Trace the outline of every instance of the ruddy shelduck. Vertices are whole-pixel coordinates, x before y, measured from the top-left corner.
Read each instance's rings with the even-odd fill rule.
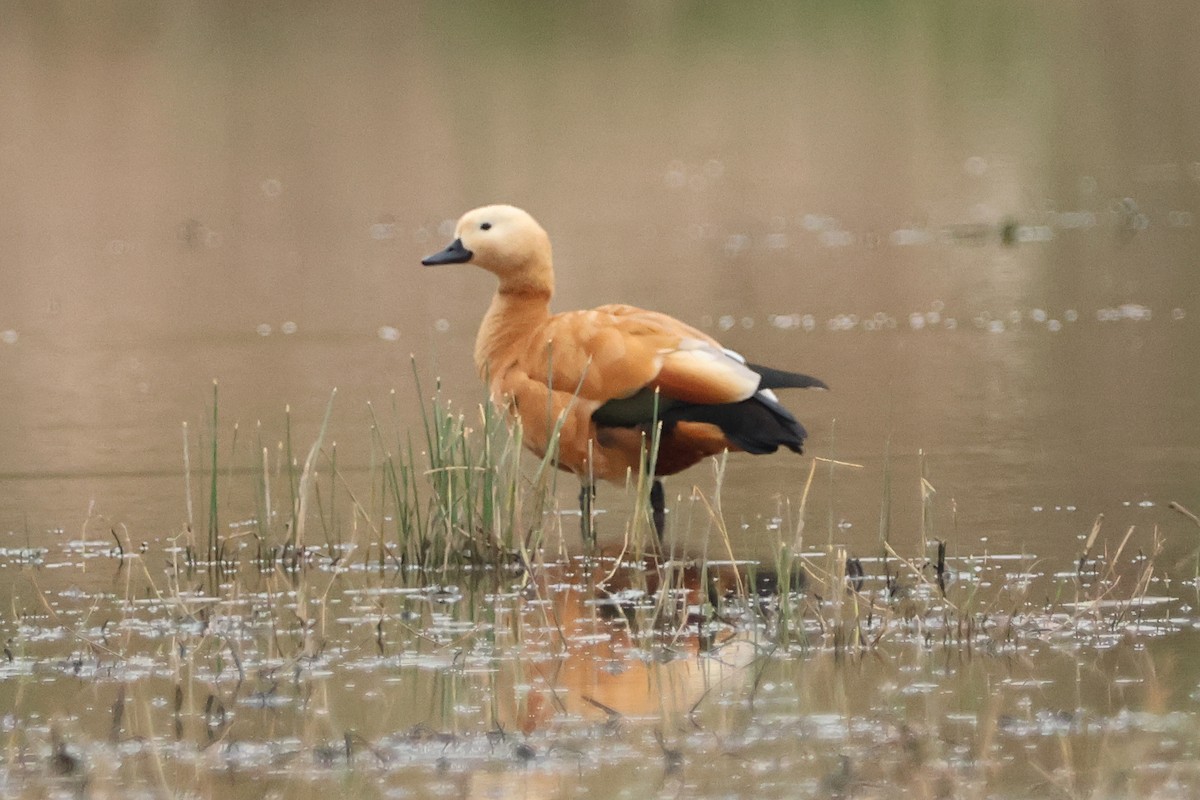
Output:
[[[594,479],[621,481],[639,469],[655,422],[661,425],[651,495],[655,527],[661,538],[664,522],[663,490],[657,476],[671,475],[725,450],[767,455],[782,446],[801,454],[806,431],[770,390],[778,388],[828,388],[820,379],[752,364],[706,334],[668,315],[620,304],[552,314],[549,307],[555,284],[548,233],[525,211],[509,205],[489,205],[465,213],[458,222],[452,244],[421,262],[427,266],[469,262],[494,274],[500,282],[477,335],[473,360],[496,402],[521,421],[525,446],[542,457],[557,432],[557,466],[580,477],[582,525],[585,538],[592,539],[591,506]]]

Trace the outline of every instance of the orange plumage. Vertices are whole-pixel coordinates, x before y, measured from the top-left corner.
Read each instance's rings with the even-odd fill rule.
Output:
[[[560,419],[557,464],[589,483],[594,478],[620,481],[639,466],[643,436],[657,416],[663,426],[655,474],[670,475],[727,449],[758,453],[773,452],[781,445],[800,453],[805,430],[777,401],[770,388],[825,386],[816,378],[750,365],[707,335],[667,315],[622,304],[551,314],[548,306],[555,287],[549,236],[528,213],[511,206],[494,205],[469,211],[459,220],[453,244],[424,260],[423,264],[472,263],[495,274],[500,284],[481,325],[475,345],[475,365],[488,382],[493,400],[521,419],[527,447],[542,456]]]

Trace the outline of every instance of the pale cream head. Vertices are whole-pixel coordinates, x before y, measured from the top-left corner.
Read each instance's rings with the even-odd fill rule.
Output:
[[[551,248],[549,238],[545,231],[527,212],[510,205],[490,205],[471,210],[461,217],[456,227],[456,240],[443,251],[425,258],[422,263],[430,266],[449,263],[472,263],[497,275],[500,280],[502,291],[523,291],[553,292],[553,282]]]

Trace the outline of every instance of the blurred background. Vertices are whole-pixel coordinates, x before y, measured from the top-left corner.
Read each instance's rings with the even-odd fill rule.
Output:
[[[1186,521],[1165,508],[1171,500],[1200,507],[1200,288],[1196,220],[1200,170],[1200,6],[1183,2],[445,3],[2,2],[0,64],[0,537],[22,542],[72,534],[96,515],[150,541],[177,531],[185,520],[182,421],[195,449],[211,415],[212,380],[219,380],[222,424],[278,440],[290,404],[296,441],[307,450],[333,388],[339,387],[331,430],[344,469],[368,463],[370,400],[420,424],[409,354],[425,377],[468,410],[485,398],[470,358],[476,328],[494,285],[473,268],[421,269],[418,259],[446,245],[460,213],[484,202],[510,202],[533,212],[554,239],[560,309],[623,301],[672,313],[759,361],[822,376],[834,390],[784,398],[811,431],[810,453],[857,463],[861,469],[823,467],[809,507],[809,526],[865,552],[877,539],[888,480],[893,536],[919,535],[921,461],[933,489],[938,531],[963,547],[1071,555],[1098,512],[1147,536],[1158,525],[1181,554],[1192,550]],[[809,474],[807,458],[731,458],[724,509],[748,549],[768,541]],[[704,464],[669,482],[672,499],[713,481]],[[601,492],[600,506],[627,503],[617,491]]]

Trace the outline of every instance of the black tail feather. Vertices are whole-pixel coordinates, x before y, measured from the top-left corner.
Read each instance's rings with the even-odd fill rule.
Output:
[[[669,433],[678,422],[696,422],[717,425],[730,441],[746,452],[757,455],[775,453],[781,445],[796,453],[802,453],[806,432],[802,425],[783,407],[769,398],[757,394],[749,399],[734,403],[713,405],[683,404],[668,410],[663,414],[664,433]]]
[[[812,376],[790,372],[747,362],[746,366],[761,376],[760,389],[805,388],[828,389],[829,387],[821,380]]]

